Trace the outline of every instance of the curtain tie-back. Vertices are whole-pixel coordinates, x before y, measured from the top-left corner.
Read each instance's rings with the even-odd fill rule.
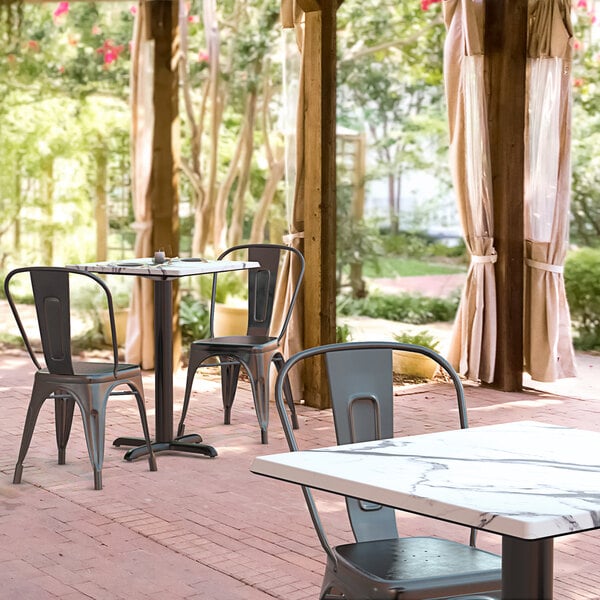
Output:
[[[147,231],[151,229],[153,224],[151,220],[147,220],[143,221],[134,221],[131,225],[131,227],[134,231],[139,232]]]
[[[294,240],[298,239],[302,239],[306,236],[304,236],[304,232],[293,232],[295,233],[290,233],[283,236],[283,243],[287,245],[291,245]]]
[[[541,270],[560,274],[564,273],[564,267],[560,265],[556,265],[548,263],[544,263],[527,258],[525,260],[527,266]]]
[[[471,263],[479,264],[480,263],[496,263],[497,261],[497,254],[493,253],[495,254],[485,255],[471,255]]]

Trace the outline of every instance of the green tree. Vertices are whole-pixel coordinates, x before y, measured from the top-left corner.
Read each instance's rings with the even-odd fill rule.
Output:
[[[70,261],[94,256],[94,207],[102,190],[99,182],[100,172],[112,173],[115,164],[128,171],[128,57],[133,17],[128,7],[121,4],[62,3],[24,6],[20,36],[0,44],[0,136],[3,142],[0,157],[0,236],[4,250],[3,262],[36,262]],[[114,182],[104,181],[105,192],[123,195],[123,177]]]
[[[370,178],[385,178],[388,183],[388,203],[392,233],[398,233],[402,177],[405,172],[426,169],[435,170],[440,163],[447,144],[446,121],[443,102],[442,51],[445,32],[441,16],[440,5],[436,3],[399,2],[392,0],[347,0],[338,11],[338,47],[339,59],[338,82],[338,121],[342,125],[361,132],[365,127],[369,134],[369,145],[376,151],[378,167],[369,174]]]
[[[600,47],[594,15],[585,2],[579,2],[574,15],[575,37],[573,75],[572,163],[573,167],[571,206],[571,238],[573,242],[589,246],[600,246],[600,157],[597,152],[600,141],[600,83],[598,73],[600,62]]]
[[[251,2],[244,0],[230,0],[223,2],[204,2],[203,19],[194,16],[200,13],[200,7],[192,3],[186,26],[182,28],[184,59],[181,71],[185,120],[183,170],[188,180],[195,211],[194,236],[191,251],[202,254],[208,245],[218,250],[236,243],[244,237],[254,237],[255,241],[262,240],[268,212],[277,194],[277,185],[283,174],[283,147],[274,130],[273,115],[277,114],[278,95],[281,79],[279,66],[272,59],[277,52],[279,7],[278,0]]]

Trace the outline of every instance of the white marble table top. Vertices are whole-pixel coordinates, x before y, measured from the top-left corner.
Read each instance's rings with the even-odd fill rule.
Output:
[[[341,446],[257,457],[250,469],[255,473],[372,501],[428,516],[523,539],[541,539],[600,527],[600,433],[560,427],[536,422],[518,422]]]
[[[99,262],[70,265],[69,266],[93,272],[143,276],[148,277],[168,279],[178,277],[219,272],[242,270],[255,268],[260,266],[258,262],[248,261],[223,261],[188,258],[180,259],[173,259],[161,264],[155,264],[153,258],[137,258],[128,260]]]

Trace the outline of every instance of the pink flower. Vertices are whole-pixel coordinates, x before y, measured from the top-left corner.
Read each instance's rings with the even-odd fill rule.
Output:
[[[132,5],[129,10],[131,15],[135,15],[134,16],[137,14],[137,10],[138,10],[137,6],[133,5]]]
[[[578,0],[577,7],[578,8],[588,9],[587,8],[587,1],[585,0]]]
[[[27,43],[27,48],[32,51],[34,52],[38,52],[40,50],[40,46],[38,42],[34,40],[29,40]]]
[[[97,25],[94,25],[91,31],[92,35],[100,35],[102,32],[101,28]]]
[[[103,54],[104,58],[104,64],[105,68],[112,63],[116,61],[124,49],[123,45],[115,46],[112,40],[106,40],[101,48],[97,49],[98,54]]]
[[[573,44],[573,49],[576,51],[582,50],[583,49],[583,45],[581,41],[577,39],[574,39]]]
[[[199,15],[189,15],[188,18],[188,22],[193,23],[191,24],[196,24],[200,22],[200,18]]]
[[[208,63],[209,61],[209,56],[207,52],[201,50],[198,54],[198,62],[204,62]]]
[[[421,9],[425,11],[428,10],[432,6],[430,5],[438,3],[442,0],[421,0]]]
[[[68,14],[69,10],[69,2],[63,1],[61,1],[56,8],[53,13],[53,18],[56,23],[63,15],[65,16]]]

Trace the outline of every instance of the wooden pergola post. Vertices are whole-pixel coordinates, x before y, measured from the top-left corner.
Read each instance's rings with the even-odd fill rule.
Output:
[[[180,142],[178,100],[178,65],[175,57],[179,55],[178,2],[171,0],[149,0],[147,4],[148,14],[148,23],[155,48],[153,93],[154,119],[152,165],[149,189],[153,225],[152,232],[152,244],[155,251],[162,247],[169,256],[179,256],[179,193],[178,184],[180,165]],[[173,315],[174,346],[173,350],[174,364],[178,366],[181,348],[181,340],[178,322],[177,282],[174,282]]]
[[[491,152],[492,185],[494,205],[494,229],[495,245],[498,255],[496,267],[497,327],[498,335],[495,374],[492,386],[503,391],[517,391],[522,389],[523,363],[523,326],[524,178],[524,136],[526,101],[526,60],[528,0],[495,0],[486,3],[485,32],[486,73],[489,92],[489,132]]]
[[[306,273],[304,281],[304,344],[307,348],[335,342],[336,308],[336,285],[335,278],[336,256],[336,14],[338,3],[330,0],[297,0],[305,13],[305,39],[303,52],[311,58],[305,63],[305,173],[304,221],[305,227],[304,252],[306,263]],[[325,408],[329,406],[325,373],[320,361],[315,361],[307,366],[305,377],[305,403],[317,408]]]

